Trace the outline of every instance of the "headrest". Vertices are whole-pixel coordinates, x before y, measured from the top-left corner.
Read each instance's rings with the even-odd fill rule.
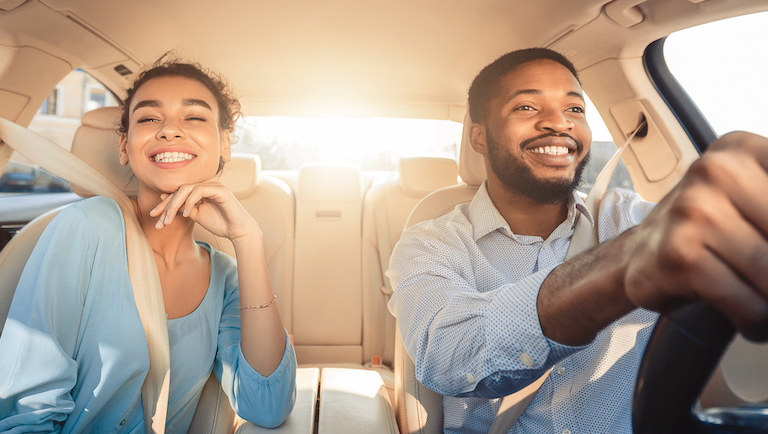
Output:
[[[88,112],[84,114],[81,121],[82,125],[76,131],[70,152],[95,168],[125,192],[130,197],[135,197],[138,192],[138,182],[129,167],[120,165],[119,160],[119,137],[117,130],[122,111],[122,107],[103,107]],[[94,195],[86,188],[75,185],[71,185],[72,190],[80,196],[87,197]]]
[[[223,171],[220,178],[220,182],[230,189],[235,196],[239,198],[249,196],[256,187],[261,166],[260,156],[252,154],[238,154],[232,154],[231,160],[225,164]]]
[[[486,179],[486,174],[484,156],[475,151],[470,142],[469,133],[471,122],[468,112],[464,118],[462,137],[460,148],[459,165],[459,175],[464,183],[470,186],[480,186]]]
[[[457,184],[458,165],[455,160],[449,158],[439,157],[413,157],[409,158],[401,158],[399,164],[400,186],[406,195],[417,198],[421,198],[432,192],[441,188]]]

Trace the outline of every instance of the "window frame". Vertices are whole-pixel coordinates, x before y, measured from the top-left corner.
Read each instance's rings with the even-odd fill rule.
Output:
[[[643,63],[650,81],[678,121],[700,154],[707,150],[718,137],[715,131],[704,115],[669,69],[664,56],[664,45],[666,37],[655,41],[647,46],[643,56]]]

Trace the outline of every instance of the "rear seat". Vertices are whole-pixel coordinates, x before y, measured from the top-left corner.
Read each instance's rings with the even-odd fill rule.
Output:
[[[399,175],[387,175],[376,180],[363,199],[361,175],[355,165],[313,164],[302,166],[296,183],[297,201],[293,328],[298,361],[301,365],[347,367],[372,367],[379,371],[390,387],[394,347],[394,324],[386,306],[388,296],[384,288],[380,251],[388,265],[389,248],[381,250],[379,234],[383,234],[391,247],[397,242],[409,214],[422,197],[437,189],[457,183],[457,163],[450,158],[421,157],[401,159]]]
[[[360,173],[356,167],[348,165],[309,164],[300,169],[296,187],[296,223],[293,316],[292,326],[294,343],[299,364],[317,366],[328,363],[360,363],[362,359],[362,305],[360,263],[361,204],[362,200]]]
[[[318,432],[354,432],[358,428],[368,432],[397,432],[393,420],[394,378],[392,368],[394,356],[394,322],[386,306],[388,295],[383,282],[382,264],[387,267],[392,245],[397,242],[410,212],[423,197],[438,188],[457,184],[457,164],[450,158],[402,158],[400,165],[400,176],[388,175],[376,180],[363,199],[360,171],[351,165],[312,164],[301,167],[296,184],[297,198],[294,322],[294,341],[300,366],[313,366],[321,368]],[[361,371],[363,367],[379,373],[374,377]],[[354,417],[354,424],[339,423],[345,418]]]
[[[435,190],[457,184],[458,169],[456,161],[450,158],[432,157],[401,158],[399,165],[399,176],[392,174],[376,180],[366,194],[363,206],[362,239],[362,283],[364,312],[363,341],[363,360],[369,364],[378,356],[381,360],[381,364],[393,369],[394,353],[394,335],[395,327],[394,318],[389,312],[387,305],[391,291],[383,273],[388,267],[391,250],[399,239],[408,216],[422,198]]]

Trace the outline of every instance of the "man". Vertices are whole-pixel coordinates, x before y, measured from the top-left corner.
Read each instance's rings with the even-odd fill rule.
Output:
[[[716,142],[657,207],[624,190],[610,190],[600,203],[599,216],[591,215],[575,190],[589,155],[591,133],[585,119],[583,94],[574,66],[560,54],[543,48],[510,52],[482,70],[469,90],[470,138],[473,148],[485,156],[487,178],[470,205],[461,205],[446,216],[408,228],[394,250],[388,274],[396,290],[390,303],[420,382],[444,395],[444,432],[487,432],[501,402],[498,398],[521,389],[553,367],[553,371],[510,433],[631,433],[631,403],[637,369],[658,314],[680,303],[681,299],[701,299],[721,309],[749,338],[768,338],[768,203],[765,190],[768,183],[768,139],[743,133],[729,135]],[[600,245],[563,264],[574,226],[579,217],[598,225]]]

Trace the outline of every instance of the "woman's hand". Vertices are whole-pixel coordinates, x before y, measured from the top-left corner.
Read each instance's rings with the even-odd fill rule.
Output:
[[[253,234],[261,234],[258,225],[242,206],[229,189],[222,185],[217,179],[213,178],[197,184],[183,185],[174,193],[161,195],[161,201],[149,214],[153,217],[159,217],[155,228],[160,229],[171,224],[179,213],[197,223],[214,235],[227,238],[234,242],[238,239]]]

